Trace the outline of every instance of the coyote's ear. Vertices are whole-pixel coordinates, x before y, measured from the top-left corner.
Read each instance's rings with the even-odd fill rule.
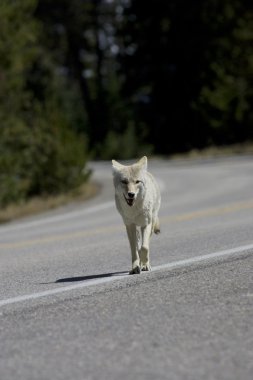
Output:
[[[112,164],[113,170],[117,171],[118,170],[122,169],[123,165],[122,165],[118,162],[116,160],[112,160]]]
[[[147,158],[148,157],[144,156],[136,163],[140,166],[141,166],[143,170],[147,170]]]

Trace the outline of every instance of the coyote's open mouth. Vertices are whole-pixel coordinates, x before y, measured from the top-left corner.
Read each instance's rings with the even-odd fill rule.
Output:
[[[133,206],[135,199],[133,198],[126,198],[125,194],[124,197],[126,201],[129,206]]]

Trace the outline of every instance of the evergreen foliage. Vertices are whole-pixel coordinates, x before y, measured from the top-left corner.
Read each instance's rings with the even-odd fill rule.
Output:
[[[0,4],[0,75],[1,79],[0,98],[0,206],[5,206],[12,202],[18,202],[34,195],[43,194],[43,195],[65,191],[76,186],[87,178],[84,169],[86,157],[85,137],[76,135],[73,130],[71,117],[62,111],[62,102],[60,98],[60,90],[66,92],[68,88],[59,81],[47,50],[40,44],[41,26],[34,16],[34,12],[37,4],[35,0],[25,0],[21,2],[3,0]]]

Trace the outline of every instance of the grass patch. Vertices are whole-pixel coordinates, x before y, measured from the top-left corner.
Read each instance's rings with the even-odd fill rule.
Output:
[[[63,194],[60,194],[56,196],[38,197],[31,198],[30,200],[17,204],[11,204],[5,208],[0,210],[0,223],[5,223],[15,219],[21,218],[27,216],[33,215],[56,208],[67,204],[72,203],[81,202],[91,198],[97,194],[99,190],[99,185],[91,181],[82,185],[76,189]]]

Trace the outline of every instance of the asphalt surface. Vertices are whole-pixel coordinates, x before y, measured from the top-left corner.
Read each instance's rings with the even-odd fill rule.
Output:
[[[115,208],[110,163],[91,163],[95,179],[103,185],[101,195],[83,204],[73,204],[54,211],[0,226],[0,380],[94,379],[207,380],[252,380],[253,374],[253,157],[244,157],[189,161],[150,161],[149,168],[158,180],[162,191],[162,203],[160,215],[162,234],[152,237],[151,248],[152,272],[131,276],[126,273],[130,268],[130,252],[124,226]]]

